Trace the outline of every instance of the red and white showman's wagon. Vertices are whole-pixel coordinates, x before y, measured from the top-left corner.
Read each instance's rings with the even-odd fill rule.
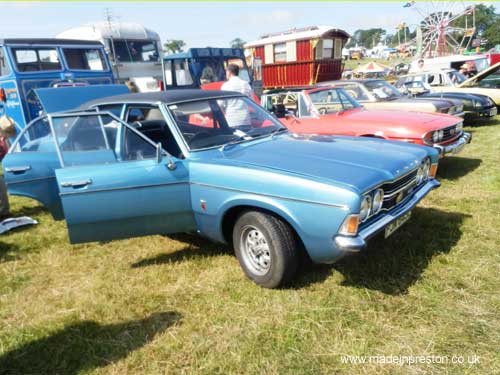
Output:
[[[264,89],[312,85],[318,82],[340,79],[343,68],[342,55],[342,49],[350,35],[345,31],[327,26],[314,26],[300,29],[292,29],[287,31],[264,35],[258,40],[245,44],[246,54],[256,60],[262,60],[262,80]]]

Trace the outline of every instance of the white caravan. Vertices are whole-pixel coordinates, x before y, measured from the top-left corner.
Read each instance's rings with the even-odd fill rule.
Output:
[[[141,92],[152,91],[159,91],[162,77],[161,63],[162,47],[159,34],[139,24],[131,23],[111,22],[103,21],[69,29],[57,35],[56,38],[100,41],[104,45],[112,64],[115,78],[118,82],[132,81]]]

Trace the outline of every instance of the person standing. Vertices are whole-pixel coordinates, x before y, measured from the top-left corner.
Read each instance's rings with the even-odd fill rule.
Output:
[[[237,98],[233,99],[226,99],[223,106],[225,110],[225,116],[229,126],[234,128],[251,126],[251,120],[249,115],[248,106],[242,98]],[[239,66],[234,64],[229,64],[226,69],[226,75],[227,81],[221,86],[221,90],[238,92],[248,97],[253,100],[254,93],[248,82],[239,77]]]
[[[239,66],[235,64],[229,64],[226,69],[226,75],[227,81],[222,85],[221,89],[227,91],[235,91],[245,95],[252,99],[254,94],[252,89],[248,82],[244,80],[239,77]]]

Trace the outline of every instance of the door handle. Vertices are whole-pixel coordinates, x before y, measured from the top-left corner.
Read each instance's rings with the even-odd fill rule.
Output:
[[[27,171],[31,169],[31,166],[27,165],[28,166],[19,166],[9,167],[5,168],[5,171],[9,173],[22,173]]]
[[[61,186],[64,187],[72,187],[76,188],[79,187],[83,187],[92,184],[92,180],[90,179],[86,179],[88,180],[72,181],[66,181],[61,183]]]

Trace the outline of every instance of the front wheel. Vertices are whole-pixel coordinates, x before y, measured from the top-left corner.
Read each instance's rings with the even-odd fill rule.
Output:
[[[249,211],[242,214],[237,220],[233,229],[233,242],[237,258],[246,275],[259,285],[268,288],[276,288],[290,281],[295,274],[297,267],[297,241],[293,232],[287,223],[276,217],[262,212],[254,211]]]

